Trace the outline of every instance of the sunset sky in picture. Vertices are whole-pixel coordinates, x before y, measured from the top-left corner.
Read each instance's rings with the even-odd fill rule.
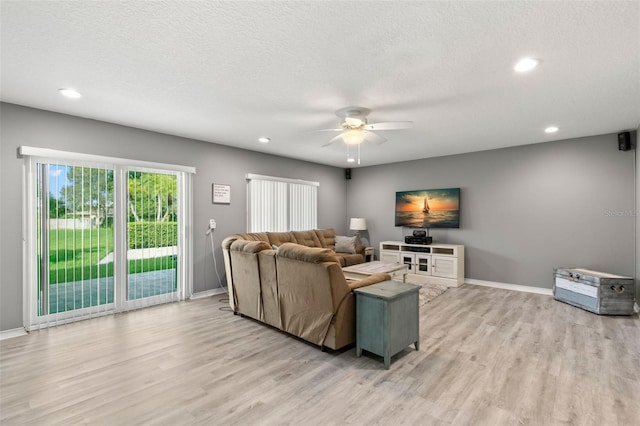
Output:
[[[446,190],[438,190],[428,192],[424,191],[408,192],[403,194],[396,202],[396,211],[420,211],[423,209],[425,196],[427,196],[430,210],[459,210],[459,201],[455,192]]]

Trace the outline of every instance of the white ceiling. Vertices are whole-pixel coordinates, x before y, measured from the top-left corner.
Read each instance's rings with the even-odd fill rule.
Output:
[[[390,141],[381,145],[363,144],[361,154],[363,166],[636,129],[640,121],[640,2],[590,2],[427,2],[407,1],[189,2],[167,1],[143,2],[1,1],[1,97],[2,101],[341,167],[352,167],[346,161],[346,146],[341,142],[325,148],[320,147],[334,135],[311,130],[336,127],[340,122],[333,111],[354,104],[372,109],[369,121],[414,121],[414,129],[379,132]],[[524,55],[542,59],[539,68],[528,74],[514,73],[513,64]],[[64,98],[56,91],[63,87],[73,87],[84,95],[79,101]],[[542,129],[552,124],[561,128],[557,134],[547,136]],[[269,144],[258,144],[257,137],[265,135],[273,138]]]

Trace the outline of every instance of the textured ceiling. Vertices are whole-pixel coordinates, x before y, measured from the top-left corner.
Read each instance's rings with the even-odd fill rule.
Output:
[[[1,1],[1,100],[8,102],[346,168],[346,146],[340,142],[324,148],[320,147],[334,135],[311,130],[335,127],[340,123],[333,111],[351,104],[371,108],[370,121],[414,121],[414,129],[379,132],[389,140],[383,145],[363,144],[361,154],[363,166],[636,129],[640,121],[640,2],[590,2],[421,2],[383,1],[241,2],[157,1],[151,2]],[[542,59],[539,67],[529,74],[514,73],[513,64],[524,55]],[[77,101],[61,97],[56,89],[72,86],[85,96]],[[542,130],[553,123],[561,130],[550,136]],[[273,140],[268,144],[257,143],[257,137],[267,135]]]

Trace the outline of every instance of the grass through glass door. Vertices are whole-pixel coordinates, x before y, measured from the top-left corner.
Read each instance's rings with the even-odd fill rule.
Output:
[[[38,210],[37,242],[40,267],[38,273],[38,315],[53,314],[113,303],[114,294],[113,277],[113,261],[106,260],[113,251],[114,232],[113,227],[113,170],[109,169],[75,166],[63,164],[38,164],[37,180]]]
[[[172,174],[154,173],[138,171],[128,171],[128,223],[127,227],[128,243],[127,257],[129,270],[128,274],[127,299],[133,300],[173,293],[177,291],[178,221],[178,208],[177,177]]]

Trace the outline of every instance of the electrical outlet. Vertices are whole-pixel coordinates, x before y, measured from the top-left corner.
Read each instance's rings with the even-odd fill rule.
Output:
[[[216,223],[215,219],[210,219],[209,228],[212,229],[216,229]]]

